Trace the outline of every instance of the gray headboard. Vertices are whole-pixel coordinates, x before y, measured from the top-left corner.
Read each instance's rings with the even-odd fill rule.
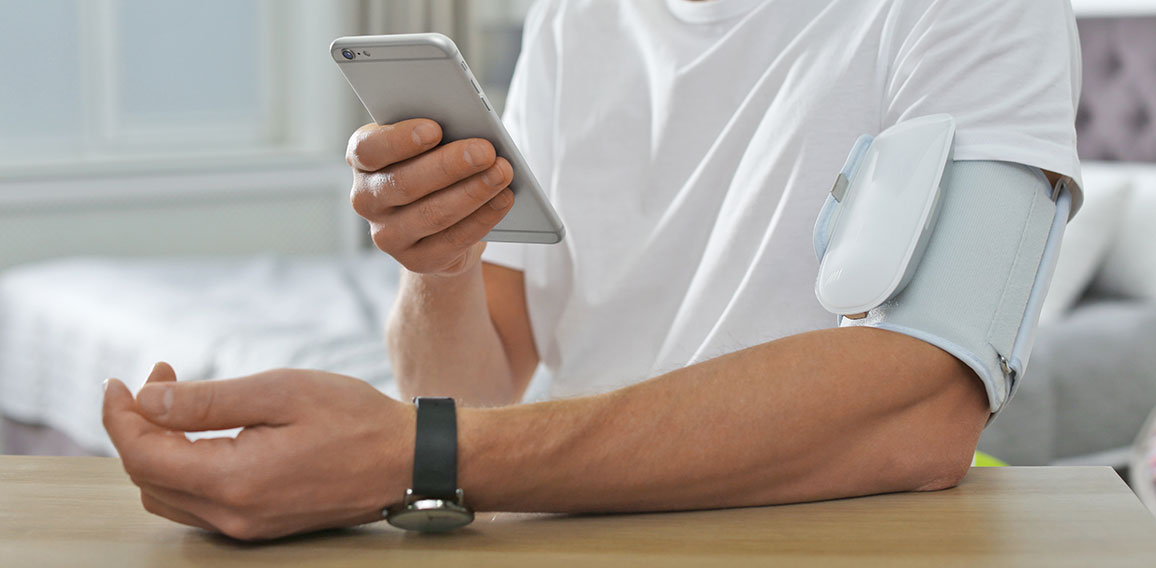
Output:
[[[1156,16],[1133,18],[1097,18],[1079,19],[1078,25],[1083,54],[1083,89],[1077,117],[1078,151],[1082,159],[1093,160],[1156,162]]]

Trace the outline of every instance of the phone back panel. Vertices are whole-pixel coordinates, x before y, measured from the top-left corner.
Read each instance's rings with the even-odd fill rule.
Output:
[[[331,54],[375,122],[379,124],[389,124],[412,118],[427,118],[437,121],[443,129],[443,142],[475,137],[488,139],[493,143],[498,155],[509,160],[515,172],[511,187],[515,197],[515,204],[503,220],[485,238],[489,241],[556,243],[564,237],[564,229],[560,219],[545,197],[536,179],[451,41],[440,34],[406,34],[400,35],[338,38],[331,46]],[[355,58],[349,61],[341,53],[347,49],[355,51]]]

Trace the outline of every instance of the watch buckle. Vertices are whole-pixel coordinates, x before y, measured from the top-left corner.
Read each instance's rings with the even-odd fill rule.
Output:
[[[446,502],[461,507],[465,508],[464,495],[464,491],[459,488],[455,490],[455,494],[452,499],[448,499],[441,497],[431,497],[415,494],[412,489],[407,489],[403,500],[402,507],[408,507],[415,502],[427,500],[437,500]]]

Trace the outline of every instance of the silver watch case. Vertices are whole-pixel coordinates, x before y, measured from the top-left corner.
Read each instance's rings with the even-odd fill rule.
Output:
[[[474,520],[474,513],[464,505],[464,492],[460,489],[456,489],[456,497],[450,500],[435,498],[417,498],[411,489],[407,489],[405,497],[399,505],[383,510],[382,514],[391,525],[406,530],[430,533],[448,532],[466,526]]]

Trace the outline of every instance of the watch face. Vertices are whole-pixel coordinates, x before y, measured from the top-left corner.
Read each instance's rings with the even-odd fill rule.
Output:
[[[392,525],[407,530],[426,532],[447,532],[467,525],[474,520],[473,512],[455,503],[438,499],[418,500],[405,507],[390,512],[386,520]]]

